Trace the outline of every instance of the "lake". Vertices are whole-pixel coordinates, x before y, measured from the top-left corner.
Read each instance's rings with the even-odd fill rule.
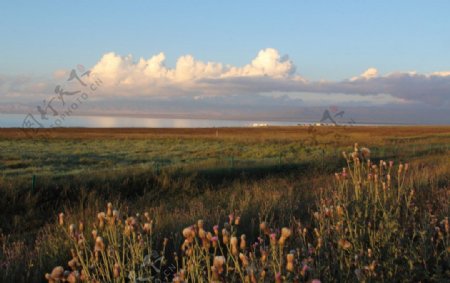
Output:
[[[294,126],[303,123],[297,122],[269,121],[255,121],[233,120],[218,120],[196,119],[162,118],[130,117],[118,116],[73,116],[67,117],[63,120],[56,120],[49,116],[49,120],[43,122],[38,115],[34,115],[35,121],[33,127],[39,127],[37,122],[41,123],[44,127],[80,127],[103,128],[139,127],[150,128],[198,128],[221,127],[239,127],[262,126],[266,125],[275,126]],[[0,128],[22,127],[27,114],[0,114]]]

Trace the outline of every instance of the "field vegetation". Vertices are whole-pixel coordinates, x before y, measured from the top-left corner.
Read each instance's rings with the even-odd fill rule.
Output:
[[[291,282],[444,282],[450,278],[450,238],[448,218],[450,214],[450,127],[411,127],[293,127],[194,129],[55,129],[48,138],[25,137],[19,129],[0,129],[0,230],[1,282],[146,282]],[[371,149],[370,161],[356,157],[362,145]]]

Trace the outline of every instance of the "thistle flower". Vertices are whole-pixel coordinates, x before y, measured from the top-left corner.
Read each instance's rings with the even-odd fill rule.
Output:
[[[75,224],[70,224],[69,227],[69,233],[71,237],[75,238],[76,236],[76,228]]]
[[[217,248],[218,244],[218,238],[217,236],[213,236],[211,239],[212,246],[215,248]]]
[[[103,238],[99,236],[96,239],[94,249],[95,252],[100,251],[100,252],[104,251],[105,247],[105,245],[103,241]]]
[[[286,266],[286,270],[290,272],[293,272],[294,270],[294,254],[290,253],[286,255],[286,262],[287,260]]]
[[[72,258],[69,262],[68,260],[68,266],[73,270],[77,270],[80,265],[77,257]]]
[[[241,239],[240,244],[240,248],[242,251],[246,249],[246,236],[244,233],[242,236],[241,234],[240,241]]]
[[[240,216],[237,216],[234,223],[235,225],[239,225],[240,223]]]
[[[98,233],[96,229],[93,229],[91,233],[92,236],[94,240],[97,238]]]
[[[230,213],[232,214],[229,214],[229,223],[232,224],[234,219],[234,214]]]
[[[279,272],[275,274],[275,282],[277,283],[281,283],[282,281],[281,272],[280,274]]]
[[[238,243],[238,240],[236,236],[232,236],[230,240],[231,249],[231,253],[235,256],[238,255],[239,252],[237,247]]]
[[[62,226],[64,225],[64,215],[65,217],[64,213],[60,212],[62,213],[59,213],[58,218],[59,225]]]
[[[151,223],[144,223],[143,228],[144,233],[149,234],[153,233],[152,232],[152,227]]]
[[[287,238],[289,238],[290,237],[292,233],[290,229],[286,227],[283,227],[281,231],[281,236]]]
[[[65,269],[61,266],[56,266],[58,267],[53,268],[52,272],[49,275],[48,272],[45,276],[46,279],[50,282],[59,282],[63,280],[64,270]]]
[[[347,250],[351,249],[352,248],[352,244],[348,241],[344,239],[340,239],[338,242],[338,244],[342,249]]]
[[[225,262],[225,257],[223,256],[215,256],[213,262],[213,266],[216,270],[218,274],[221,274],[223,271],[223,266]]]
[[[207,234],[205,230],[203,228],[199,228],[198,233],[199,238],[204,239],[205,239]]]
[[[368,248],[368,257],[371,258],[373,254],[372,251],[372,249]]]
[[[119,278],[120,276],[120,270],[121,272],[120,266],[117,262],[116,264],[115,262],[113,270],[113,274],[114,278]]]
[[[275,233],[271,233],[270,236],[270,241],[271,245],[275,245],[277,241],[276,236],[276,234]]]
[[[249,264],[249,262],[247,256],[246,256],[242,253],[239,254],[239,259],[240,259],[244,268],[246,268]]]
[[[109,217],[112,217],[113,215],[112,210],[113,212],[113,206],[111,202],[110,201],[107,205],[107,211],[106,215]]]
[[[219,225],[214,225],[213,228],[214,233],[217,237],[219,234]]]
[[[185,228],[182,233],[185,238],[190,242],[192,242],[194,240],[195,236],[195,231],[192,226]]]
[[[104,222],[106,215],[104,212],[101,212],[97,214],[97,217],[99,221],[99,227],[102,228],[104,227]]]
[[[229,233],[227,229],[223,228],[222,231],[222,240],[224,244],[228,244],[229,240]]]
[[[261,255],[260,259],[262,264],[264,264],[267,260],[267,255],[268,257],[267,251],[261,248]]]
[[[404,165],[402,164],[400,164],[398,170],[398,175],[400,175],[402,173]]]

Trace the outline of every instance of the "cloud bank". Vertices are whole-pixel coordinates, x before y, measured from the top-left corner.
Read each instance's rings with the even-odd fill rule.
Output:
[[[278,50],[269,48],[259,51],[249,63],[242,66],[234,66],[219,62],[206,62],[196,59],[191,55],[185,55],[178,58],[174,67],[166,67],[166,57],[164,53],[157,54],[147,59],[143,58],[136,59],[131,55],[122,56],[113,52],[105,53],[90,69],[93,74],[102,80],[103,84],[99,97],[136,98],[153,98],[176,99],[180,97],[188,97],[197,100],[207,97],[234,97],[237,101],[241,95],[247,102],[249,97],[254,97],[256,101],[275,93],[283,95],[296,95],[300,100],[302,94],[315,94],[329,97],[346,95],[350,96],[367,97],[369,101],[377,97],[381,100],[387,97],[392,97],[385,103],[416,103],[450,108],[450,71],[438,71],[428,74],[400,71],[381,75],[376,68],[372,67],[358,75],[341,81],[311,81],[299,75],[296,65],[286,55],[282,56]],[[27,77],[0,76],[0,95],[12,99],[26,98],[31,99],[35,97],[49,95],[53,92],[55,85],[66,80],[69,70],[56,70],[48,81],[40,81]]]

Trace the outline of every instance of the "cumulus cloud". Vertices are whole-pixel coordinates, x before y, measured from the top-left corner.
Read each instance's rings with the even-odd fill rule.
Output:
[[[359,76],[354,77],[349,80],[354,81],[362,79],[366,79],[366,80],[374,78],[378,76],[378,70],[375,68],[369,68]]]
[[[242,66],[234,66],[219,62],[207,62],[199,60],[190,54],[179,57],[174,67],[166,67],[166,56],[162,52],[147,59],[143,58],[135,58],[131,55],[122,56],[113,52],[104,54],[91,70],[103,83],[101,90],[95,93],[99,98],[107,96],[118,97],[155,97],[169,99],[176,97],[188,97],[192,98],[222,96],[237,96],[254,97],[261,100],[261,94],[280,93],[286,94],[295,93],[302,93],[328,95],[336,94],[340,95],[381,97],[392,96],[392,101],[419,102],[431,105],[449,106],[450,88],[450,71],[441,71],[428,74],[422,74],[414,72],[395,72],[382,75],[376,68],[372,67],[358,75],[342,81],[310,81],[302,77],[297,73],[295,64],[286,55],[282,56],[278,50],[271,48],[267,48],[259,51],[249,63]],[[22,78],[0,77],[0,95],[20,94],[24,95],[46,91],[50,94],[55,85],[67,77],[68,72],[64,70],[56,70],[53,75],[54,83],[37,83],[29,78]]]
[[[260,51],[250,64],[240,67],[225,65],[215,62],[204,62],[196,59],[191,55],[185,55],[178,58],[175,68],[168,68],[165,64],[165,57],[164,53],[160,53],[147,60],[142,58],[134,62],[132,55],[120,56],[112,52],[105,54],[100,60],[92,69],[92,72],[99,77],[104,78],[107,83],[114,86],[136,84],[140,86],[155,83],[160,85],[182,83],[188,84],[201,79],[215,78],[215,79],[231,77],[248,77],[265,76],[275,78],[287,78],[294,75],[295,71],[295,67],[293,63],[287,56],[281,57],[278,51],[272,48],[268,48]]]

